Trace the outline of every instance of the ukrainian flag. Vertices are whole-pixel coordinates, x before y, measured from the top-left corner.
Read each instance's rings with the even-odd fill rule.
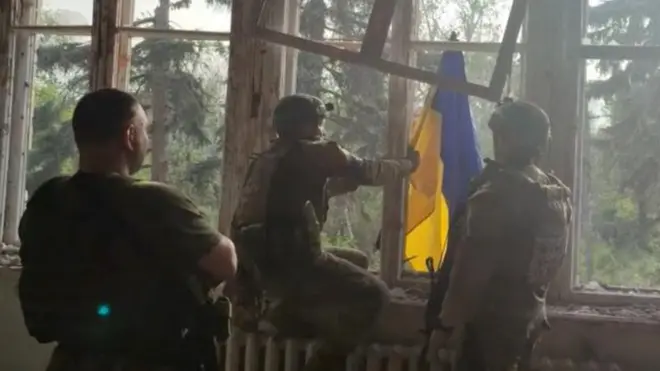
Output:
[[[467,200],[469,181],[482,170],[482,164],[467,96],[461,93],[432,89],[422,112],[413,124],[410,137],[410,144],[420,153],[420,164],[416,172],[411,175],[408,190],[405,247],[405,257],[412,269],[418,272],[426,271],[425,260],[431,256],[436,264],[436,270],[444,255],[450,223],[458,206]],[[464,56],[461,51],[445,51],[442,56],[438,73],[444,76],[466,81]]]

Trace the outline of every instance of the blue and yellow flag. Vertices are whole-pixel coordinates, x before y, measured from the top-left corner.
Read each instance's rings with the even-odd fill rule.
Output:
[[[420,164],[416,172],[411,175],[408,191],[405,248],[405,257],[412,269],[419,272],[426,271],[425,260],[431,256],[438,266],[444,256],[450,223],[458,205],[464,203],[468,196],[468,187],[471,179],[481,171],[482,164],[467,96],[461,93],[448,91],[439,91],[434,88],[430,92],[422,112],[413,124],[409,143],[420,153]],[[438,73],[444,76],[466,81],[464,56],[461,51],[445,51],[442,56]]]

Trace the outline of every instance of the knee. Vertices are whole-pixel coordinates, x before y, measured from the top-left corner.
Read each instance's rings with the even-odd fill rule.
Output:
[[[327,249],[328,252],[337,257],[346,260],[355,265],[363,269],[368,269],[369,265],[369,259],[367,255],[363,252],[356,249],[336,248],[334,249]]]
[[[362,297],[362,300],[365,307],[365,312],[369,312],[375,319],[389,303],[391,299],[390,291],[384,282],[376,277],[369,277],[370,279],[364,290]]]
[[[369,259],[367,255],[360,251],[355,251],[355,252],[352,257],[351,262],[356,265],[365,270],[369,268]]]

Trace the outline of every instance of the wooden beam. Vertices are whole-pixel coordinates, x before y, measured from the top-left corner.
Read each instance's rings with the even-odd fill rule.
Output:
[[[11,119],[9,127],[9,149],[8,154],[5,215],[3,235],[3,242],[10,245],[19,245],[18,227],[25,202],[25,191],[24,187],[27,149],[27,139],[32,115],[30,103],[32,94],[32,89],[36,52],[36,36],[25,34],[17,34],[15,39],[14,58],[15,71],[14,70],[11,106]],[[37,0],[23,0],[17,8],[17,21],[21,24],[30,24],[36,22]]]
[[[381,58],[389,32],[390,27],[397,2],[397,0],[375,0],[368,24],[366,33],[363,39],[360,52],[364,55],[371,58]],[[402,0],[405,2],[409,2],[413,0]]]
[[[90,66],[90,90],[97,90],[102,88],[114,86],[115,80],[115,66],[117,65],[118,49],[117,31],[119,26],[120,12],[119,0],[94,0],[93,7],[92,38]]]
[[[511,74],[513,59],[517,43],[518,36],[525,18],[527,10],[528,0],[514,0],[507,23],[494,70],[491,79],[489,88],[492,101],[501,99],[508,78]]]
[[[581,45],[579,50],[580,58],[585,59],[612,60],[638,60],[643,59],[660,60],[660,46],[638,46],[616,45]]]
[[[404,244],[405,199],[406,189],[408,182],[403,180],[397,180],[385,185],[383,193],[383,208],[381,237],[381,277],[390,287],[395,285],[399,279],[402,259],[402,248]],[[412,82],[399,76],[390,76],[389,83],[387,141],[387,152],[389,157],[404,157],[406,153],[408,140],[408,130],[412,117],[410,107],[412,103]],[[392,41],[389,56],[393,62],[404,64],[410,63],[412,55],[411,48],[411,34],[413,29],[414,19],[415,0],[407,0],[399,2],[396,8],[392,30]]]
[[[131,38],[128,34],[119,32],[118,37],[118,54],[116,59],[117,67],[116,65],[115,82],[113,85],[121,89],[128,89],[129,85],[130,75],[132,49],[131,44]],[[134,0],[120,0],[121,9],[120,10],[120,20],[119,25],[132,24],[134,16]]]
[[[263,40],[276,44],[283,45],[307,52],[321,55],[331,59],[361,65],[375,69],[381,72],[433,85],[437,85],[440,90],[447,90],[458,91],[468,95],[479,97],[488,100],[494,101],[500,97],[493,99],[488,87],[451,78],[440,76],[432,72],[416,68],[401,64],[380,59],[372,59],[361,54],[338,48],[325,44],[289,35],[276,31],[264,28],[257,28],[255,36]]]
[[[9,150],[10,122],[12,101],[14,60],[15,42],[15,35],[12,31],[11,26],[16,23],[15,19],[18,12],[16,10],[17,2],[14,0],[0,0],[0,120],[1,124],[0,135],[0,210],[5,211],[6,200]],[[4,226],[5,216],[5,212],[0,212],[0,226]],[[4,229],[0,227],[0,240]]]
[[[299,54],[299,50],[292,48],[286,48],[285,77],[283,89],[283,94],[288,95],[294,93],[297,87],[297,77]],[[299,0],[287,0],[287,11],[286,28],[288,33],[298,37],[300,25],[300,4]]]
[[[271,45],[252,37],[251,33],[255,26],[255,14],[261,5],[261,0],[243,0],[232,2],[231,36],[226,107],[226,117],[223,156],[222,187],[219,221],[219,229],[222,233],[229,234],[231,222],[238,201],[251,154],[266,148],[273,133],[271,129],[272,111],[279,98],[282,66],[282,59],[277,51],[278,46]],[[275,12],[272,6],[264,10],[263,20],[268,26],[281,25],[281,20],[272,19],[274,14],[285,14],[280,11]],[[276,2],[274,6],[284,6],[283,2]]]

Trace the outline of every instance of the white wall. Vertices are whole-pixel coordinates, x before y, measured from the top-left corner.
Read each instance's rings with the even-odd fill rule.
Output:
[[[45,370],[50,354],[52,346],[48,345],[41,345],[28,335],[24,325],[17,297],[16,286],[19,272],[0,267],[0,371],[41,371]]]

